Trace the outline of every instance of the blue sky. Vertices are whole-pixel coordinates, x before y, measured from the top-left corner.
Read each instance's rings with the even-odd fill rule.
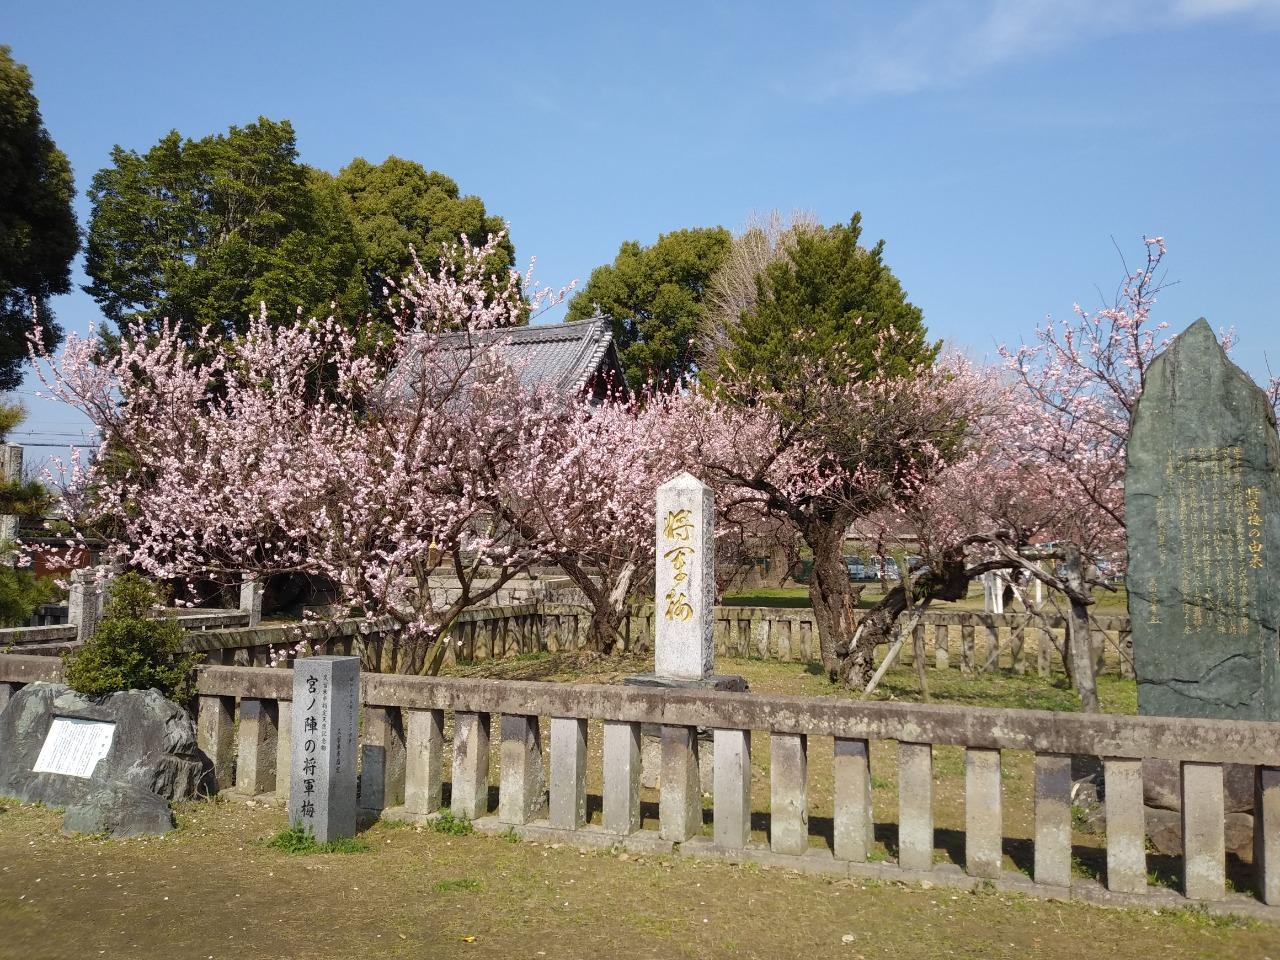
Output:
[[[1144,232],[1168,238],[1170,280],[1157,314],[1179,330],[1200,315],[1240,335],[1234,358],[1259,379],[1280,363],[1280,275],[1272,252],[1280,206],[1280,0],[925,0],[913,3],[434,4],[430,3],[78,3],[10,0],[0,36],[33,74],[46,125],[74,164],[82,225],[89,215],[84,190],[115,144],[143,151],[171,128],[198,137],[264,116],[294,122],[304,162],[335,171],[358,155],[376,162],[393,153],[443,171],[509,221],[520,260],[538,257],[537,277],[555,287],[612,259],[623,239],[650,241],[669,229],[718,224],[737,229],[753,211],[805,209],[830,224],[861,210],[868,239],[886,238],[886,256],[934,333],[981,355],[1030,335],[1037,323],[1112,293],[1123,272],[1113,241],[1136,258]],[[21,395],[32,413],[26,441],[60,440],[80,427],[70,410],[36,400],[30,381]],[[79,292],[54,302],[64,327],[84,331],[98,323],[96,304]]]

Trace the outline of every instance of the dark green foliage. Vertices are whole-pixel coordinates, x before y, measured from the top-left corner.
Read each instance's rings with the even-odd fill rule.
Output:
[[[488,214],[480,197],[461,195],[456,181],[394,156],[377,166],[359,157],[335,176],[300,164],[292,125],[261,118],[255,123],[193,141],[173,131],[144,154],[115,147],[111,165],[95,174],[89,195],[94,204],[88,231],[86,270],[92,281],[86,288],[117,326],[137,319],[153,330],[167,316],[192,340],[201,329],[223,337],[243,330],[264,301],[273,323],[292,323],[300,308],[304,316],[325,315],[331,310],[363,330],[366,313],[383,304],[385,286],[411,272],[414,249],[429,272],[438,269],[441,252],[464,236],[478,246],[505,227],[501,219]],[[515,259],[509,238],[492,257],[491,272],[504,280]]]
[[[0,627],[26,626],[38,604],[53,600],[59,591],[52,580],[37,578],[28,570],[11,566],[12,559],[0,563]],[[0,480],[0,513],[22,517],[40,516],[48,507],[51,499],[48,489],[39,481],[21,478]],[[10,431],[24,421],[27,412],[20,406],[0,402],[0,443],[5,441]],[[13,544],[0,543],[0,552],[8,557]]]
[[[143,155],[115,147],[111,165],[95,174],[89,194],[93,207],[88,234],[86,270],[92,281],[86,288],[116,325],[137,319],[153,330],[167,316],[191,339],[203,329],[222,336],[243,331],[263,301],[276,323],[292,323],[298,309],[306,316],[327,314],[333,301],[341,315],[354,321],[369,307],[358,246],[345,200],[330,176],[299,163],[292,125],[260,118],[257,122],[198,140],[184,139],[175,129]]]
[[[66,683],[85,695],[103,695],[125,690],[155,688],[171,700],[182,702],[194,695],[194,669],[199,655],[182,651],[183,627],[173,618],[153,616],[153,607],[161,601],[154,584],[137,574],[130,573],[117,578],[112,584],[104,618],[100,621],[92,638],[82,647],[66,656]]]
[[[904,289],[883,260],[883,239],[870,249],[861,246],[861,214],[855,214],[848,224],[798,232],[786,255],[771,263],[757,278],[757,305],[727,329],[730,343],[716,364],[720,371],[731,370],[734,380],[756,379],[776,390],[791,390],[796,377],[810,375],[807,361],[842,358],[828,368],[834,379],[851,370],[862,379],[878,374],[891,377],[909,375],[914,366],[934,361],[941,344],[928,341],[921,310],[907,301]],[[877,355],[880,340],[891,328],[897,333]]]
[[[50,296],[70,291],[70,266],[81,242],[72,207],[74,183],[70,164],[44,127],[28,68],[13,61],[10,47],[0,44],[0,390],[12,390],[21,384],[27,351],[26,335],[31,326],[31,300],[36,301],[47,347],[54,348],[62,338],[48,303]]]
[[[282,830],[267,840],[266,846],[288,854],[300,855],[332,853],[349,854],[366,852],[371,848],[367,841],[357,838],[342,838],[323,843],[318,843],[312,832],[299,825],[295,825]]]
[[[568,321],[587,319],[598,310],[612,321],[614,337],[630,384],[638,387],[649,381],[668,385],[685,380],[693,373],[696,361],[695,338],[705,322],[709,283],[723,261],[731,245],[730,233],[721,227],[682,230],[662,235],[648,248],[632,240],[623,243],[613,263],[594,269],[586,286],[569,302]]]
[[[378,166],[358,157],[336,175],[336,185],[345,198],[362,252],[362,262],[371,302],[380,303],[388,280],[397,281],[411,272],[414,252],[428,272],[437,273],[442,252],[459,243],[464,234],[473,246],[482,246],[490,236],[506,229],[502,218],[487,213],[483,200],[474,195],[461,196],[458,184],[443,173],[427,170],[419,163],[391,156]],[[508,236],[486,266],[492,275],[504,280],[515,261],[515,250]]]
[[[29,570],[15,569],[6,565],[0,565],[0,626],[9,627],[26,626],[37,606],[53,600],[59,592],[53,580],[35,577]]]

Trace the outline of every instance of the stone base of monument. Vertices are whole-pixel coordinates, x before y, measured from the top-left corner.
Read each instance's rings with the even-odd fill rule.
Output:
[[[1182,832],[1182,818],[1179,810],[1169,810],[1148,806],[1144,806],[1147,838],[1157,853],[1168,856],[1181,856],[1183,851]],[[1251,863],[1254,849],[1254,817],[1248,812],[1231,812],[1224,815],[1224,841],[1226,854],[1232,854]]]
[[[738,692],[748,692],[747,680],[739,675],[714,675],[700,680],[670,678],[648,673],[623,678],[623,685],[680,690]],[[660,782],[661,756],[661,730],[657,724],[643,724],[641,732],[641,783],[644,788],[656,789]],[[711,793],[714,780],[713,731],[709,728],[698,727],[698,749],[700,786],[703,793]]]
[[[1145,759],[1142,766],[1146,835],[1158,854],[1179,857],[1182,853],[1181,792],[1181,765],[1176,761]],[[1223,766],[1224,786],[1224,832],[1226,852],[1251,860],[1254,846],[1253,823],[1255,767],[1225,762]],[[1094,757],[1073,757],[1073,805],[1084,812],[1085,820],[1099,830],[1105,830],[1105,792],[1101,761]]]
[[[1174,761],[1148,759],[1143,761],[1142,773],[1148,838],[1160,853],[1174,856],[1182,854],[1181,797],[1181,765]],[[1223,766],[1225,847],[1227,852],[1251,858],[1253,849],[1253,818],[1255,782],[1255,767],[1226,762]]]
[[[193,798],[208,785],[209,764],[197,748],[195,725],[185,711],[155,690],[123,692],[95,698],[86,697],[61,684],[33,683],[19,690],[0,714],[0,794],[66,809],[63,831],[124,837],[161,834],[175,827],[168,801]]]

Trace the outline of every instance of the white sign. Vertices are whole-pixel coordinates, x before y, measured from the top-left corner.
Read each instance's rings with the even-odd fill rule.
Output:
[[[39,755],[33,768],[33,772],[48,772],[83,778],[90,778],[98,762],[106,756],[111,746],[115,723],[67,717],[54,717]]]

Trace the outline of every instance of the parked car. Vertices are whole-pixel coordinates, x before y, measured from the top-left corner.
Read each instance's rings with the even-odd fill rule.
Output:
[[[867,581],[875,579],[875,575],[859,557],[844,557],[850,580],[856,581]]]

